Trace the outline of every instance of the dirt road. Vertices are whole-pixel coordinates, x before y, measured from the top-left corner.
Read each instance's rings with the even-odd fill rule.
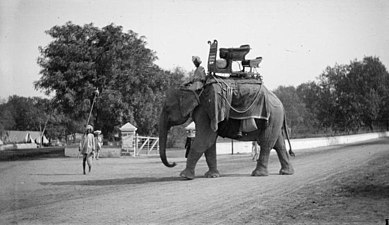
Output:
[[[275,153],[271,155],[269,169],[270,175],[266,177],[251,177],[250,173],[256,166],[249,155],[222,155],[218,157],[219,170],[223,176],[214,180],[201,177],[207,170],[204,157],[200,160],[196,172],[197,178],[191,181],[181,180],[178,175],[185,165],[185,158],[175,157],[170,153],[170,160],[179,163],[175,168],[165,168],[158,157],[125,158],[115,159],[107,158],[94,161],[92,172],[87,175],[82,175],[81,159],[69,158],[54,158],[7,162],[0,162],[0,200],[0,224],[230,224],[385,224],[385,219],[389,219],[389,138],[378,140],[351,145],[300,151],[296,152],[297,156],[292,160],[296,173],[291,176],[277,175],[280,166]],[[185,155],[183,150],[180,155]]]

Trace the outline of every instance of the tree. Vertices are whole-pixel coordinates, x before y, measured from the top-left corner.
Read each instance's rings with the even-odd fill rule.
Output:
[[[355,100],[358,104],[360,112],[360,118],[361,122],[372,130],[373,130],[373,122],[380,118],[388,118],[383,112],[387,110],[386,100],[389,93],[389,75],[385,67],[381,62],[378,57],[364,57],[362,61],[355,60],[349,64],[347,77],[350,88],[350,92],[355,96]]]
[[[283,104],[286,112],[286,117],[289,125],[292,130],[292,135],[296,136],[295,134],[301,133],[307,130],[307,125],[305,119],[308,114],[307,110],[303,102],[297,94],[296,88],[292,86],[284,87],[286,86],[279,86],[274,92]]]
[[[39,48],[41,55],[38,60],[38,64],[42,67],[41,77],[35,84],[36,89],[42,89],[48,94],[55,94],[54,104],[57,109],[75,121],[85,124],[94,99],[96,89],[101,93],[97,96],[95,106],[93,110],[91,122],[98,129],[102,129],[104,135],[112,133],[115,127],[128,121],[137,126],[139,133],[150,134],[155,132],[155,115],[158,110],[161,92],[167,89],[172,79],[171,74],[160,69],[154,62],[157,58],[154,52],[146,47],[145,37],[140,37],[133,31],[123,32],[122,27],[111,24],[100,29],[92,24],[81,26],[68,22],[62,26],[55,26],[46,32],[54,39],[48,46]]]
[[[16,123],[12,113],[11,110],[6,107],[4,103],[3,105],[0,105],[0,135],[3,131],[8,130],[12,130],[14,126],[15,128]]]
[[[319,129],[319,122],[317,118],[317,116],[321,109],[320,101],[320,96],[321,90],[320,88],[315,82],[311,81],[312,82],[307,82],[299,85],[296,89],[297,94],[301,100],[305,105],[307,111],[307,115],[304,117],[306,126],[310,128],[309,130],[311,131],[314,129]]]
[[[330,127],[337,131],[358,131],[360,127],[365,126],[373,130],[373,122],[380,118],[380,116],[387,107],[385,103],[388,95],[388,73],[382,63],[375,57],[366,57],[361,61],[354,60],[348,65],[336,65],[333,67],[327,67],[325,71],[320,75],[318,85],[320,89],[318,96],[320,108],[318,108],[317,117],[324,127]]]
[[[8,129],[22,130],[26,130],[39,131],[42,127],[47,117],[46,109],[47,110],[46,104],[48,100],[46,99],[42,99],[37,97],[31,98],[21,97],[14,95],[15,96],[10,96],[8,101],[5,105],[6,111],[10,112],[12,116],[14,122],[14,126],[8,126]]]

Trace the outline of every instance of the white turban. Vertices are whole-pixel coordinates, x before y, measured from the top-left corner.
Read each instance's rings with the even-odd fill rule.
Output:
[[[202,62],[199,56],[192,56],[192,61],[195,62],[196,61],[201,64]]]
[[[93,126],[89,125],[87,125],[86,130],[90,130],[93,131]]]

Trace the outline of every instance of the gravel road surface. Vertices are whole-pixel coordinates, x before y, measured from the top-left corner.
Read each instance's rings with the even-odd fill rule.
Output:
[[[95,159],[91,173],[82,176],[82,160],[75,158],[46,158],[1,162],[0,167],[0,224],[385,224],[385,219],[389,219],[389,138],[383,138],[356,144],[296,151],[296,156],[292,161],[296,174],[289,176],[277,175],[280,167],[275,151],[270,157],[269,168],[270,175],[266,177],[253,177],[249,175],[256,165],[249,154],[217,156],[221,178],[202,178],[207,169],[205,159],[201,158],[197,167],[195,180],[182,180],[178,175],[185,165],[184,150],[168,152],[169,161],[179,163],[175,168],[164,167],[158,156],[125,157]]]

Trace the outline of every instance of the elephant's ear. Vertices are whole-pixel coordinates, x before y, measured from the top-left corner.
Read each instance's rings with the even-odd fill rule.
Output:
[[[199,104],[199,98],[195,92],[191,90],[181,90],[180,99],[180,110],[183,117],[185,117],[189,115]]]

